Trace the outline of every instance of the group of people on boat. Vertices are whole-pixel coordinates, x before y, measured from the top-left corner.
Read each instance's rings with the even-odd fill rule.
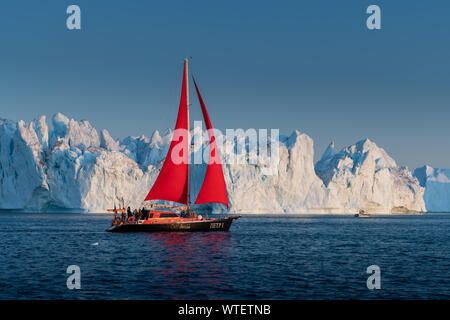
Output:
[[[115,217],[113,223],[115,222],[118,224],[123,223],[121,224],[130,223],[135,223],[140,220],[145,220],[148,218],[150,211],[144,208],[140,209],[134,209],[133,212],[129,206],[126,211],[124,210],[115,210],[114,213]],[[119,212],[121,212],[121,215],[118,215]]]

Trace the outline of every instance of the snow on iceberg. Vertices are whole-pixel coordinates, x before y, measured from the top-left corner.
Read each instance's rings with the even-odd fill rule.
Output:
[[[415,211],[419,212],[426,211],[423,199],[424,188],[420,186],[418,181],[406,167],[399,167],[396,163],[384,150],[368,139],[366,139],[343,149],[335,154],[333,143],[329,146],[324,155],[316,164],[315,168],[316,172],[327,188],[328,201],[327,206],[331,208],[344,208],[348,211],[355,212],[363,211],[378,213],[399,213]]]
[[[106,129],[99,132],[86,120],[76,121],[58,113],[52,117],[52,129],[48,128],[45,116],[28,124],[22,121],[16,122],[0,119],[0,209],[18,209],[47,210],[53,208],[81,209],[92,212],[101,212],[122,202],[133,207],[139,207],[159,173],[168,150],[173,131],[168,130],[162,134],[156,130],[150,138],[143,136],[114,140]],[[335,153],[333,143],[315,166],[313,140],[306,134],[295,131],[289,136],[279,136],[279,161],[275,171],[268,173],[266,164],[251,163],[245,154],[250,146],[238,150],[237,158],[246,160],[241,164],[224,163],[223,168],[229,196],[230,212],[238,213],[275,213],[356,212],[361,209],[387,213],[425,210],[423,202],[423,188],[407,169],[398,167],[385,151],[368,139]],[[239,143],[246,140],[244,135],[229,142],[225,136],[216,136],[217,140],[224,139],[222,160],[229,159]],[[200,188],[206,165],[194,165],[192,176],[193,199]],[[223,213],[225,208],[220,204],[202,205],[200,209]],[[193,152],[207,152],[208,144],[204,138],[203,147]],[[192,132],[194,136],[207,133],[194,128]]]

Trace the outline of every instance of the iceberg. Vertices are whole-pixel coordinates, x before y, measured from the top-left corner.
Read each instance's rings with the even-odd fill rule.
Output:
[[[399,167],[396,163],[384,150],[368,139],[364,139],[335,153],[333,143],[329,146],[320,160],[316,163],[315,170],[327,188],[327,205],[331,208],[339,209],[343,208],[350,212],[357,212],[361,210],[372,213],[390,213],[425,212],[425,205],[423,199],[424,189],[419,182],[406,167]]]
[[[425,188],[424,199],[427,210],[433,212],[450,212],[450,169],[445,169],[433,168],[429,166],[424,166],[414,170],[414,175],[419,181],[421,186]]]
[[[162,133],[156,129],[151,136],[132,136],[116,141],[106,129],[98,131],[86,120],[77,121],[57,112],[52,118],[50,127],[45,116],[28,123],[0,119],[0,209],[46,210],[55,209],[74,209],[92,212],[103,212],[107,209],[123,203],[127,206],[140,207],[145,197],[156,178],[167,154],[173,131],[169,129]],[[425,187],[407,168],[401,167],[373,142],[367,139],[336,152],[332,142],[318,162],[314,164],[314,142],[309,136],[296,130],[289,136],[280,136],[277,150],[279,158],[276,168],[269,170],[266,163],[253,163],[248,156],[249,146],[244,135],[228,141],[225,135],[216,135],[217,141],[224,141],[222,160],[227,160],[233,157],[245,160],[238,164],[222,161],[230,205],[229,212],[236,213],[353,213],[361,210],[386,213],[415,212],[425,211],[423,196]],[[192,171],[192,184],[193,198],[200,188],[206,165],[194,164]],[[223,212],[227,209],[218,203],[198,206],[199,211]],[[203,139],[203,145],[193,151],[195,157],[197,153],[207,152],[207,139]],[[195,139],[200,135],[208,135],[200,128],[195,128],[191,131]],[[237,144],[242,142],[246,148],[238,148]]]

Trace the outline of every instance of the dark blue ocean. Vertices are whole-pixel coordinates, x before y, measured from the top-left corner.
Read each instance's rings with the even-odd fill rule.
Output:
[[[246,216],[234,222],[229,233],[148,233],[120,234],[104,232],[110,224],[111,216],[103,214],[53,213],[48,214],[0,212],[0,299],[450,299],[450,214],[431,214],[415,216],[385,216],[370,218],[357,218],[349,216]],[[367,278],[366,267],[377,264],[381,271],[381,290],[369,290],[366,285]],[[79,265],[81,274],[81,290],[69,290],[66,284],[67,276],[66,270],[69,265]]]

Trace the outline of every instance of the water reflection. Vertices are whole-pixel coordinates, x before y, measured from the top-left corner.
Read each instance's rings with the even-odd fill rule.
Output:
[[[176,299],[188,299],[193,288],[198,287],[198,293],[208,298],[217,298],[217,288],[222,287],[227,275],[227,266],[225,262],[230,259],[231,251],[233,244],[233,234],[228,232],[202,233],[196,233],[162,232],[147,234],[147,239],[150,247],[159,251],[158,257],[160,261],[160,266],[155,266],[154,273],[154,278],[162,284],[158,294],[164,296]]]

